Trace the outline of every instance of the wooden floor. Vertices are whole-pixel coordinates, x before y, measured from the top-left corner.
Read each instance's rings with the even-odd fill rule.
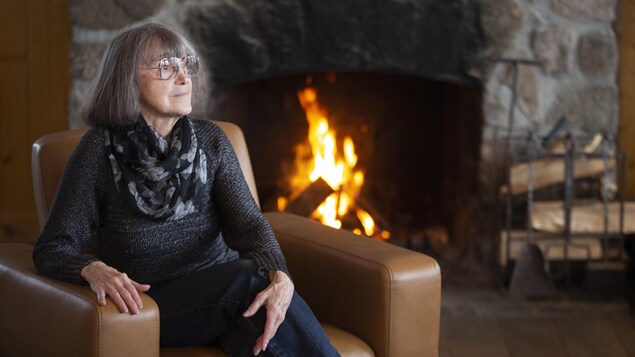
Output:
[[[538,356],[595,356],[602,357],[635,356],[635,318],[630,317],[626,300],[614,299],[607,301],[583,301],[564,298],[552,301],[531,302],[511,298],[495,291],[466,291],[444,289],[440,344],[440,357]]]

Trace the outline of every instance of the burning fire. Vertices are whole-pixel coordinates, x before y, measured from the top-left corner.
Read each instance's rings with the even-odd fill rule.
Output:
[[[364,230],[357,228],[352,231],[356,233],[387,239],[390,234],[386,231],[379,231],[372,216],[366,211],[356,206],[355,202],[365,181],[363,171],[355,168],[358,160],[352,138],[347,136],[343,139],[342,150],[338,150],[335,130],[330,127],[325,110],[318,103],[316,90],[308,86],[298,92],[299,101],[304,110],[309,125],[308,136],[309,146],[301,146],[297,148],[296,165],[297,173],[291,180],[291,188],[296,195],[321,177],[335,192],[328,196],[314,212],[312,218],[319,220],[324,224],[338,229],[342,227],[342,218],[353,209]],[[288,199],[284,197],[278,197],[278,209],[282,211],[286,206]]]

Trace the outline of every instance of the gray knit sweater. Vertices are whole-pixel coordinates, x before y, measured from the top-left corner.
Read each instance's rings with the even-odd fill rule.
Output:
[[[249,190],[230,142],[219,127],[208,121],[192,120],[199,144],[207,156],[208,180],[200,211],[173,221],[158,220],[143,214],[125,204],[117,190],[104,144],[104,128],[95,127],[87,132],[69,159],[63,175],[47,222],[34,248],[33,257],[37,270],[41,273],[58,279],[80,283],[86,283],[80,275],[81,268],[96,258],[126,274],[139,283],[153,284],[189,274],[214,265],[242,257],[253,259],[261,269],[287,271],[284,258],[270,226],[262,215]],[[95,236],[95,257],[83,253],[91,238]]]

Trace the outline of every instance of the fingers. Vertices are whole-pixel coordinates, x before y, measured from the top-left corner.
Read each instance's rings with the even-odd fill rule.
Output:
[[[97,300],[99,304],[99,305],[104,306],[106,305],[106,295],[104,291],[103,290],[99,290],[96,294],[97,294]]]
[[[265,350],[265,348],[263,344],[263,336],[260,336],[257,340],[254,348],[253,351],[254,356],[256,356],[261,352]]]
[[[248,317],[253,316],[263,305],[266,309],[266,319],[263,334],[257,340],[253,350],[255,356],[266,349],[270,341],[275,335],[279,327],[284,320],[288,308],[291,302],[294,289],[293,285],[286,275],[286,274],[279,272],[285,276],[275,277],[272,276],[272,283],[264,290],[257,295],[253,303],[248,307],[243,316]]]
[[[126,313],[132,310],[132,313],[135,314],[139,312],[133,309],[129,309],[129,305],[122,296],[122,295],[123,294],[116,290],[110,290],[106,292],[108,296],[112,299],[115,304],[122,313]]]
[[[138,314],[141,306],[141,301],[137,291],[131,283],[126,280],[127,278],[124,273],[120,276],[102,283],[95,284],[99,290],[103,290],[108,297],[110,297],[121,312],[130,312],[133,314]],[[98,291],[98,296],[101,294]]]
[[[125,304],[130,310],[134,314],[138,314],[142,304],[141,299],[136,289],[129,279],[125,275],[125,279],[123,282],[123,289],[118,292],[125,303]]]
[[[243,314],[244,317],[250,317],[254,315],[262,306],[266,306],[270,295],[268,287],[267,289],[258,294],[252,303]],[[258,338],[254,347],[253,352],[254,356],[256,356],[261,352],[265,350],[269,340],[271,339],[273,335],[265,340],[265,335],[270,336],[266,332],[268,328],[271,325],[270,312],[274,310],[267,307],[267,318],[265,324],[265,333]]]
[[[275,307],[267,307],[267,316],[263,333],[257,340],[253,350],[254,356],[258,355],[260,352],[265,351],[269,343],[276,333],[278,328],[284,320],[286,313],[286,309],[282,310]]]
[[[150,289],[150,285],[146,284],[140,284],[136,282],[131,280],[132,283],[137,291],[142,292],[144,292]]]
[[[144,284],[140,284],[130,279],[127,275],[116,270],[101,262],[97,262],[88,265],[82,270],[81,274],[89,283],[92,290],[96,293],[98,303],[103,306],[106,305],[106,297],[110,297],[121,312],[130,312],[137,315],[143,306],[139,292],[147,291],[151,286]]]
[[[139,308],[139,309],[143,308],[143,303],[140,296],[138,292],[144,292],[150,289],[150,285],[144,284],[140,284],[136,282],[131,280],[131,281],[134,291],[133,297],[136,304]]]
[[[269,342],[274,336],[278,328],[283,321],[284,320],[285,312],[281,311],[271,311],[274,309],[269,309],[267,315],[267,319],[265,325],[264,331],[262,337],[262,348],[263,352],[266,349]]]
[[[247,308],[243,314],[243,317],[250,317],[254,315],[264,304],[266,302],[267,298],[266,293],[265,295],[266,290],[257,295],[251,305]]]

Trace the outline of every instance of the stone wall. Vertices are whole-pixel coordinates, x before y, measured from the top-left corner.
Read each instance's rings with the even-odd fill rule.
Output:
[[[147,0],[131,2],[120,0],[73,0],[71,5],[73,46],[70,58],[73,83],[70,116],[71,126],[77,126],[76,110],[96,69],[108,42],[124,29],[142,23],[155,21],[170,24],[191,35],[195,40],[234,49],[233,56],[224,61],[239,61],[254,72],[252,77],[330,69],[367,69],[393,71],[433,77],[430,69],[421,65],[428,63],[438,64],[440,75],[457,76],[462,69],[466,77],[479,78],[486,92],[483,108],[486,120],[484,143],[490,141],[495,131],[504,132],[508,122],[512,72],[510,64],[495,62],[502,57],[542,61],[543,67],[520,66],[518,90],[519,99],[514,124],[515,132],[522,133],[529,129],[544,133],[563,113],[571,117],[574,128],[588,133],[600,130],[616,133],[618,120],[617,59],[616,38],[612,28],[617,0],[476,0],[478,19],[459,19],[463,16],[457,8],[474,2],[466,0],[454,1],[441,15],[469,24],[473,20],[482,38],[479,43],[457,36],[448,38],[459,44],[447,44],[444,48],[463,50],[457,54],[467,58],[462,64],[447,65],[447,59],[457,61],[454,54],[439,56],[440,60],[430,60],[420,48],[441,39],[438,35],[424,35],[431,32],[431,26],[417,26],[417,21],[428,23],[424,11],[441,11],[431,8],[432,0],[401,2],[386,0],[386,6],[363,10],[358,17],[341,6],[303,21],[281,21],[277,17],[307,17],[309,3],[285,0],[269,7],[252,5],[258,3],[238,0]],[[323,62],[310,63],[305,52],[316,52],[329,45],[297,51],[298,43],[321,41],[305,39],[309,31],[319,37],[321,28],[328,33],[335,49],[323,56]],[[395,34],[377,42],[369,41],[364,17],[373,25],[393,24]],[[250,79],[232,69],[235,73],[231,79],[224,73],[214,75],[222,86]],[[332,20],[337,26],[309,28],[319,18]],[[220,29],[210,30],[218,21],[236,25],[233,31]],[[428,42],[411,40],[398,42],[399,37],[429,37]],[[210,53],[209,45],[201,46],[203,53]],[[338,36],[331,33],[341,29],[346,35]],[[346,21],[334,20],[339,12]],[[479,61],[470,61],[476,50]],[[272,33],[275,40],[266,40],[267,33]],[[360,34],[352,33],[356,25],[360,28]],[[436,31],[449,33],[449,26]],[[227,41],[243,43],[238,45],[226,45]],[[287,67],[280,66],[280,61],[290,62]],[[370,57],[380,64],[370,65]],[[484,147],[483,154],[487,158],[488,148]]]
[[[481,6],[481,25],[484,30],[487,46],[482,53],[498,58],[502,57],[535,60],[541,62],[542,66],[520,65],[517,90],[518,100],[514,118],[514,135],[524,136],[528,130],[544,135],[563,114],[571,119],[570,129],[575,133],[591,135],[601,130],[613,135],[617,133],[619,117],[618,108],[617,66],[618,58],[616,36],[612,28],[617,0],[480,0]],[[485,163],[492,150],[489,145],[497,132],[499,136],[507,132],[512,91],[512,65],[508,63],[497,63],[484,67],[482,74],[486,94],[483,105],[485,123],[483,156]]]

